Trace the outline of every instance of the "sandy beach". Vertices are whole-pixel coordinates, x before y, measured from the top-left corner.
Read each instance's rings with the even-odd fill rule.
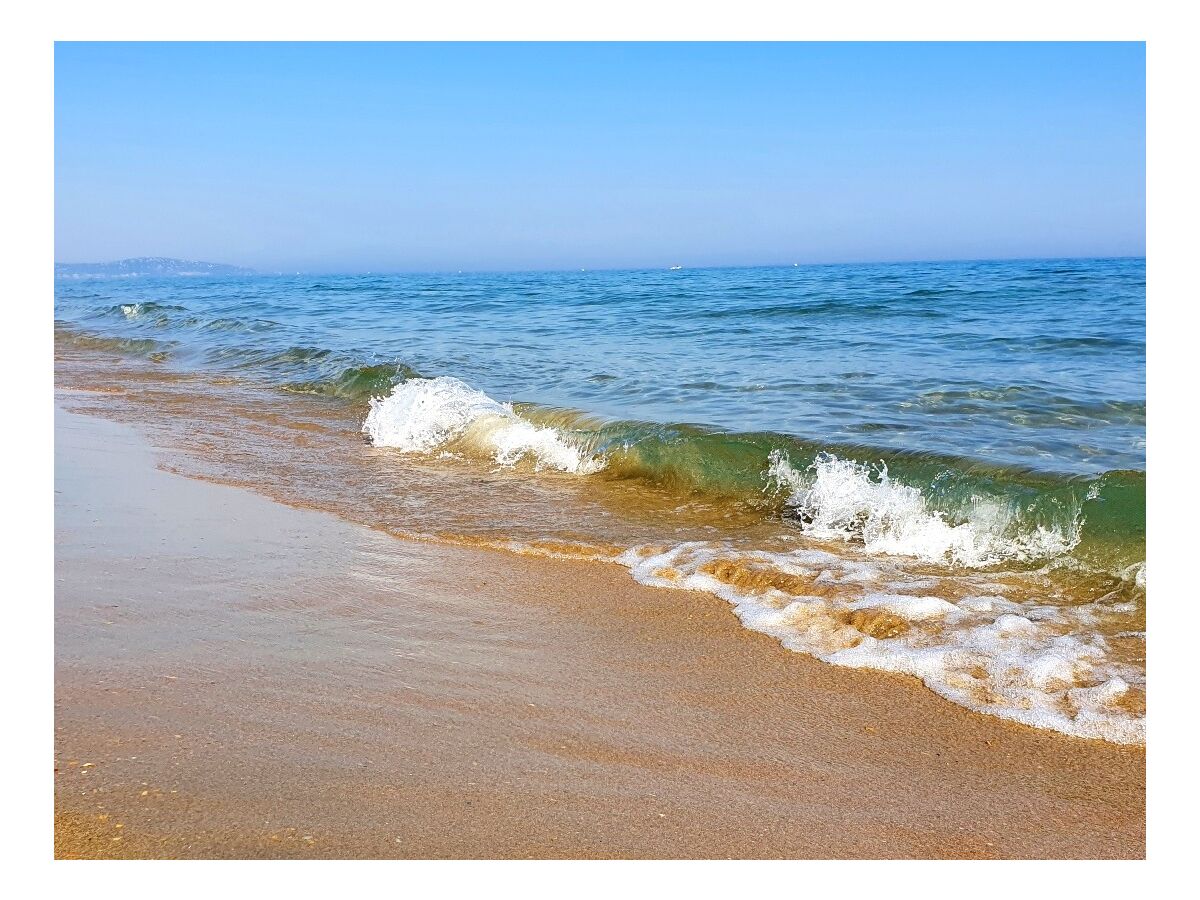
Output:
[[[318,511],[292,508],[254,493],[165,472],[145,435],[129,425],[64,411],[62,391],[56,416],[55,847],[56,857],[652,858],[693,857],[1142,857],[1145,837],[1145,750],[1068,737],[975,714],[935,696],[913,678],[833,668],[741,627],[725,602],[707,594],[642,587],[616,566],[402,540]]]

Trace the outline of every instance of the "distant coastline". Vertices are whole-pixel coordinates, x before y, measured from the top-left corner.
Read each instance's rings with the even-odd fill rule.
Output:
[[[139,257],[107,262],[85,263],[55,263],[55,278],[109,277],[114,278],[151,277],[237,276],[254,274],[254,270],[227,264],[159,257]]]

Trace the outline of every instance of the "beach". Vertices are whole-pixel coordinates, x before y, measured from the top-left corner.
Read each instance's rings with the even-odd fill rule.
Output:
[[[1082,738],[1144,745],[1146,681],[1144,262],[1135,259],[994,263],[480,275],[213,276],[57,279],[55,339],[56,383],[78,391],[72,407],[138,425],[165,451],[172,471],[254,491],[401,538],[619,565],[640,585],[714,595],[732,607],[742,625],[827,664],[913,675],[942,697],[976,711]]]
[[[117,422],[115,395],[71,384],[59,369],[55,433],[55,853],[56,857],[587,858],[1011,858],[1139,858],[1145,847],[1145,749],[1074,737],[972,712],[935,694],[912,676],[829,666],[742,625],[727,603],[707,592],[644,587],[611,562],[552,558],[396,536],[324,510],[288,505],[252,490],[179,474],[179,448],[146,427]]]

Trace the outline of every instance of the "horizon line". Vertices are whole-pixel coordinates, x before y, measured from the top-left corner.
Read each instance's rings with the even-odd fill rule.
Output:
[[[73,262],[53,261],[55,266],[110,265],[131,260],[152,259],[225,266],[247,270],[248,274],[265,276],[330,275],[351,276],[374,275],[411,275],[559,274],[589,272],[653,272],[678,270],[689,271],[704,271],[728,269],[806,268],[851,266],[1019,262],[1041,262],[1057,260],[1098,260],[1147,259],[1144,251],[1140,253],[1118,254],[926,258],[845,260],[841,261],[686,265],[679,263],[657,266],[619,266],[532,268],[492,268],[470,269],[463,268],[395,269],[262,269],[244,265],[194,258],[163,256],[132,256],[100,261]]]

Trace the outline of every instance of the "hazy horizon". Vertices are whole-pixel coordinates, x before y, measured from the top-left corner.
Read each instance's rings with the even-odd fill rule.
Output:
[[[1143,44],[97,44],[58,43],[55,64],[55,259],[62,262],[100,262],[149,256],[203,260],[274,272],[315,274],[604,270],[1108,257],[1145,256],[1145,53]]]
[[[55,260],[55,265],[85,266],[90,265],[104,265],[142,259],[149,260],[157,259],[244,268],[254,275],[336,275],[341,276],[366,275],[520,274],[598,272],[662,271],[678,265],[681,270],[706,270],[798,267],[802,268],[904,265],[945,265],[960,264],[1145,259],[1145,253],[1092,256],[967,257],[940,259],[876,259],[798,262],[771,262],[736,264],[619,266],[519,268],[403,269],[398,268],[362,269],[268,269],[242,266],[215,259],[203,259],[194,255],[174,257],[146,254],[106,260]]]

